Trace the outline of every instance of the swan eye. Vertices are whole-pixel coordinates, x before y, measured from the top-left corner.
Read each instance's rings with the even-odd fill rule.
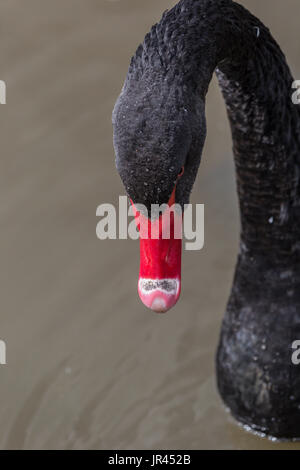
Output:
[[[178,178],[182,177],[184,173],[184,165],[181,169],[179,175],[178,173]]]

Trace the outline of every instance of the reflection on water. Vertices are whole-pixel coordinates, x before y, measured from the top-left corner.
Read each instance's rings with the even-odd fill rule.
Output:
[[[118,1],[90,0],[26,0],[26,7],[18,0],[1,0],[0,11],[2,20],[1,77],[7,83],[7,105],[1,107],[1,169],[0,176],[1,266],[0,276],[1,296],[0,336],[7,344],[7,365],[0,368],[0,448],[84,448],[241,449],[300,448],[298,444],[276,444],[246,433],[235,424],[224,410],[216,391],[214,375],[214,358],[222,316],[231,284],[238,241],[238,215],[229,130],[221,97],[214,80],[208,96],[208,136],[201,168],[192,201],[206,204],[206,246],[200,253],[184,252],[182,297],[175,309],[165,316],[155,316],[144,308],[137,296],[138,244],[131,241],[98,241],[95,234],[97,205],[105,202],[116,203],[123,189],[115,170],[112,146],[111,112],[125,76],[130,57],[152,23],[158,20],[162,11],[175,3],[169,0],[122,0]],[[251,0],[243,2],[268,23],[289,57],[294,73],[300,75],[298,30],[299,4],[298,0],[263,2]]]

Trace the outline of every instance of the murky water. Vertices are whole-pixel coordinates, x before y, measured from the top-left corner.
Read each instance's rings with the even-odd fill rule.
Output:
[[[229,129],[220,93],[214,80],[208,96],[208,135],[202,164],[193,194],[193,201],[206,203],[206,248],[199,253],[185,252],[183,263],[183,291],[181,301],[167,316],[157,316],[146,310],[139,301],[136,288],[138,269],[138,243],[131,241],[101,242],[95,237],[96,207],[103,202],[116,202],[124,191],[115,170],[111,133],[111,112],[127,70],[129,59],[151,25],[160,18],[162,11],[176,2],[168,0],[25,0],[1,0],[0,79],[7,82],[7,106],[1,106],[0,236],[1,244],[0,290],[1,294],[0,337],[7,345],[7,366],[0,366],[0,447],[5,448],[162,449],[300,449],[300,444],[276,444],[248,434],[235,425],[223,408],[215,388],[214,360],[221,320],[230,289],[238,243],[238,214]],[[287,54],[296,78],[300,78],[299,0],[246,0],[242,2],[267,23]]]

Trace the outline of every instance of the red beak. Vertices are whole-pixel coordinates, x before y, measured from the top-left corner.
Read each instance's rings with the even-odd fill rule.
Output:
[[[182,242],[182,214],[177,212],[173,205],[175,202],[175,187],[165,212],[160,215],[159,219],[152,221],[147,218],[137,211],[133,204],[137,224],[140,232],[140,270],[138,286],[138,290],[140,298],[145,306],[158,313],[162,313],[166,312],[174,306],[179,298],[181,290],[181,264]]]

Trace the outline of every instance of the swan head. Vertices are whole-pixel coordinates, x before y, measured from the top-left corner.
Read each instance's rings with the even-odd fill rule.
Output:
[[[113,112],[114,141],[117,169],[133,206],[140,232],[140,272],[138,286],[139,295],[145,306],[158,313],[164,313],[174,306],[179,298],[181,290],[181,250],[182,240],[174,233],[182,223],[183,206],[188,203],[199,165],[206,132],[204,109],[204,101],[179,98],[176,87],[166,87],[165,83],[138,83],[124,87]],[[164,237],[163,228],[167,223],[169,231],[169,238]],[[174,203],[182,211],[170,210]],[[146,226],[148,231],[145,237],[142,236]],[[152,237],[154,227],[157,238]],[[157,212],[157,207],[164,209]]]

